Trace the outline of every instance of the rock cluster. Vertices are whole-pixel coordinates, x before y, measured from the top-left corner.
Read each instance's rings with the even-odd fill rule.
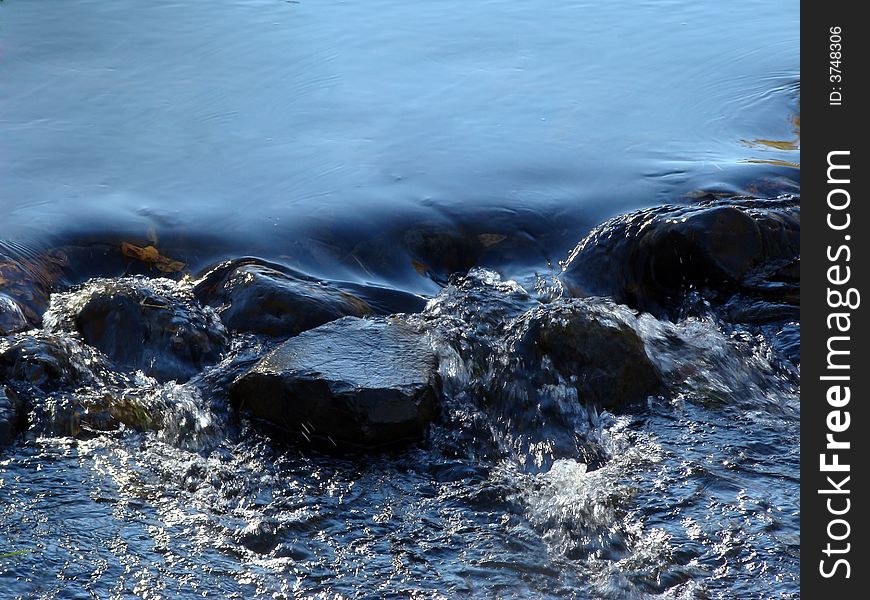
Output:
[[[191,283],[142,276],[91,280],[71,290],[54,294],[44,315],[20,300],[27,285],[5,283],[14,296],[0,292],[0,443],[8,443],[27,423],[29,413],[40,410],[40,398],[53,398],[54,412],[72,415],[60,430],[75,433],[83,423],[97,429],[119,423],[148,428],[158,422],[132,397],[93,394],[93,390],[136,388],[144,375],[150,382],[218,382],[233,408],[256,423],[291,439],[362,448],[381,448],[424,438],[428,427],[443,413],[445,356],[459,357],[468,375],[456,379],[487,407],[509,412],[522,428],[545,422],[553,400],[612,410],[645,401],[667,385],[639,332],[638,310],[669,318],[686,309],[692,299],[714,306],[722,320],[756,328],[769,338],[771,347],[796,363],[799,359],[799,205],[795,199],[753,200],[741,198],[692,206],[664,206],[617,217],[594,229],[570,255],[560,279],[572,297],[536,297],[518,285],[482,268],[451,276],[440,294],[423,307],[419,297],[378,288],[324,281],[258,259],[246,258],[220,264]],[[257,351],[237,349],[238,339],[257,339]],[[560,414],[571,413],[562,405],[551,409]],[[404,307],[417,314],[396,314]],[[7,263],[4,274],[16,272]]]
[[[139,370],[161,381],[185,381],[216,361],[227,347],[229,339],[222,323],[211,309],[200,305],[191,293],[169,279],[132,278],[91,280],[77,291],[54,295],[51,308],[45,317],[46,326],[53,331],[76,332],[89,345],[100,350],[121,367],[128,370]]]

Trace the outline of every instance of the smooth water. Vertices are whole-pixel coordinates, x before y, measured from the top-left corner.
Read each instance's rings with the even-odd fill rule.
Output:
[[[703,191],[768,195],[799,188],[799,2],[515,1],[182,0],[6,0],[0,4],[0,246],[34,254],[45,247],[110,240],[149,241],[195,268],[225,257],[257,255],[319,276],[371,282],[432,296],[440,290],[426,270],[444,247],[419,248],[429,233],[480,240],[484,250],[475,260],[529,283],[532,273],[551,272],[594,224],[634,208],[688,200]],[[797,368],[781,364],[764,343],[701,318],[670,324],[645,315],[636,320],[649,352],[674,379],[668,393],[622,415],[579,412],[537,437],[576,435],[590,447],[591,457],[554,456],[546,443],[521,438],[504,415],[485,414],[463,391],[475,379],[461,356],[444,368],[451,395],[447,416],[420,447],[384,456],[334,456],[274,443],[205,398],[197,386],[142,381],[136,390],[170,413],[161,432],[117,431],[73,438],[30,432],[12,448],[0,449],[0,552],[25,551],[0,560],[0,597],[304,597],[798,598],[799,564],[799,404]],[[571,400],[553,388],[553,403]]]
[[[520,240],[488,260],[495,266],[557,262],[594,225],[615,214],[705,190],[741,192],[791,191],[798,179],[796,115],[799,90],[799,2],[776,1],[703,2],[634,0],[616,4],[562,0],[535,2],[429,0],[425,1],[245,0],[193,1],[9,0],[0,7],[0,238],[31,243],[109,231],[140,239],[156,232],[164,245],[198,248],[193,263],[247,254],[278,260],[325,277],[363,278],[434,293],[401,250],[406,229],[445,229],[470,235],[507,234]]]

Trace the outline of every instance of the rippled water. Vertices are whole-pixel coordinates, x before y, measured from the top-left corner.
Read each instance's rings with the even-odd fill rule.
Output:
[[[726,330],[710,316],[670,323],[613,304],[613,316],[632,325],[668,382],[667,392],[621,415],[584,409],[572,387],[558,382],[540,387],[534,397],[511,393],[511,386],[529,385],[521,373],[505,378],[498,357],[512,345],[498,330],[537,301],[515,284],[483,271],[471,292],[449,286],[422,313],[428,327],[446,341],[439,343],[445,389],[443,417],[418,447],[377,456],[330,455],[304,444],[284,445],[261,435],[226,409],[220,382],[237,362],[262,351],[254,337],[237,338],[227,360],[186,384],[160,384],[147,377],[107,373],[99,355],[72,351],[73,360],[95,378],[73,396],[53,392],[31,416],[31,430],[0,461],[0,545],[29,552],[1,560],[0,575],[12,596],[57,596],[226,597],[318,595],[323,597],[458,596],[617,598],[750,598],[797,597],[799,557],[799,415],[798,372],[758,338]],[[102,396],[119,398],[159,421],[158,432],[95,431],[83,415],[77,438],[57,437],[77,404],[98,415]],[[496,404],[481,398],[480,389],[500,390]]]
[[[672,200],[701,189],[737,191],[794,187],[796,152],[760,141],[794,143],[799,75],[799,2],[740,1],[723,6],[702,2],[635,0],[618,4],[564,0],[532,2],[430,0],[426,2],[309,0],[166,1],[5,1],[0,21],[0,238],[40,243],[49,233],[65,239],[101,231],[145,238],[149,228],[200,266],[213,258],[250,254],[282,260],[325,277],[362,277],[434,293],[400,251],[404,230],[418,228],[514,235],[519,240],[494,250],[488,264],[540,264],[561,259],[589,227],[619,212]]]
[[[388,594],[454,597],[471,593],[483,596],[590,597],[797,597],[797,496],[781,491],[783,476],[796,483],[798,456],[770,448],[798,429],[767,424],[761,437],[751,417],[733,427],[717,428],[695,420],[705,416],[676,408],[642,419],[615,419],[602,430],[621,443],[635,442],[610,465],[587,475],[581,463],[566,459],[538,477],[518,476],[508,466],[498,469],[416,453],[373,466],[368,462],[307,457],[291,451],[278,455],[263,441],[226,445],[208,455],[188,454],[150,439],[45,440],[16,451],[15,458],[4,461],[4,537],[35,551],[4,563],[2,574],[7,593],[49,597],[85,595],[200,596],[205,592],[220,597],[325,592],[353,597]],[[663,445],[631,431],[639,427],[683,430]],[[733,442],[748,432],[759,440],[748,445]],[[754,466],[758,459],[779,465],[773,469]]]
[[[692,198],[698,190],[769,195],[799,187],[799,3],[742,1],[722,5],[683,1],[607,3],[430,0],[426,2],[307,0],[165,1],[7,0],[0,5],[0,255],[34,257],[46,246],[148,240],[194,269],[221,258],[254,254],[323,277],[372,282],[431,297],[440,291],[445,271],[490,264],[532,291],[594,224],[629,209]],[[620,415],[578,408],[557,384],[544,397],[563,412],[534,432],[517,427],[510,414],[486,411],[469,388],[500,384],[458,352],[443,348],[447,414],[421,445],[378,457],[336,456],[270,440],[230,413],[209,378],[177,386],[142,378],[118,382],[164,418],[160,431],[92,432],[69,438],[50,429],[71,398],[54,398],[37,421],[43,425],[0,453],[0,552],[25,551],[0,560],[0,595],[14,597],[318,597],[798,598],[799,562],[799,373],[760,340],[704,316],[673,323],[629,315],[654,360],[671,378],[667,393]],[[120,276],[125,265],[95,256],[91,275]],[[235,354],[254,353],[258,340],[236,340]],[[570,455],[554,441],[566,438],[584,451]]]

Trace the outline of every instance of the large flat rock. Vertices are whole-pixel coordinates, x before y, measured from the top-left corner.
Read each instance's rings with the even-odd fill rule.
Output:
[[[285,430],[301,432],[307,438],[314,437],[366,447],[391,445],[420,437],[437,414],[440,383],[437,372],[438,360],[426,337],[398,318],[366,319],[346,317],[303,333],[285,342],[232,384],[230,392],[234,404],[248,414]]]

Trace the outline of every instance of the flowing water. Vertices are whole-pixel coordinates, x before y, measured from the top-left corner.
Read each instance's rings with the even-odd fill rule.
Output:
[[[190,1],[9,0],[0,11],[0,238],[30,244],[109,234],[145,238],[150,230],[167,246],[179,246],[198,267],[215,258],[249,254],[278,259],[323,277],[375,279],[417,291],[436,292],[398,249],[408,228],[510,236],[517,241],[489,258],[492,265],[537,266],[561,260],[587,229],[620,212],[673,200],[700,190],[743,192],[796,185],[795,118],[799,88],[799,2],[738,1],[725,7],[700,2],[635,0],[617,5],[569,0],[533,2],[429,0],[425,2],[309,0],[222,0],[206,3]]]
[[[619,414],[586,409],[556,377],[531,403],[521,392],[526,382],[497,367],[510,337],[509,318],[561,292],[550,285],[559,263],[591,227],[618,213],[713,192],[767,196],[799,190],[799,4],[787,1],[714,3],[638,0],[621,3],[469,1],[193,0],[7,0],[0,4],[0,259],[23,261],[54,247],[90,248],[95,243],[152,243],[194,271],[222,258],[255,255],[319,277],[382,286],[431,298],[422,318],[440,334],[445,413],[421,444],[383,455],[336,455],[266,437],[230,411],[221,392],[226,374],[263,352],[263,339],[239,336],[222,363],[184,385],[116,372],[74,338],[64,341],[69,356],[91,379],[82,389],[51,392],[31,417],[33,428],[0,455],[0,556],[0,579],[0,597],[316,597],[798,598],[799,564],[799,370],[761,338],[700,313],[673,323],[615,308],[642,337],[648,355],[669,378],[665,392]],[[152,430],[69,426],[71,415],[98,411],[109,396],[155,424]],[[124,262],[81,252],[67,285],[89,276],[121,276]],[[486,265],[471,296],[445,284],[447,273]],[[487,389],[504,390],[509,401],[495,409],[480,398]]]
[[[223,362],[185,384],[161,384],[143,374],[119,374],[105,358],[67,336],[64,351],[85,384],[48,393],[31,414],[30,431],[0,462],[2,543],[29,553],[4,558],[0,572],[12,596],[268,597],[406,597],[751,598],[795,597],[798,579],[799,373],[762,340],[725,327],[712,316],[687,318],[673,324],[611,304],[612,316],[630,324],[668,383],[666,392],[620,414],[591,410],[546,362],[531,374],[504,371],[517,318],[539,301],[521,287],[489,271],[475,271],[462,286],[451,283],[417,317],[436,337],[444,388],[442,417],[419,446],[376,456],[326,453],[305,443],[286,444],[257,432],[227,409],[224,385],[237,368],[263,352],[263,341],[251,336],[238,336]],[[55,301],[45,319],[47,334],[24,334],[45,340],[65,316],[69,303]],[[106,426],[106,408],[116,417],[138,428]]]

